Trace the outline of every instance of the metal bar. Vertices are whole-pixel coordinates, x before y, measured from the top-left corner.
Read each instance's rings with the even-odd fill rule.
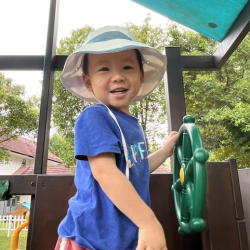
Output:
[[[184,91],[182,71],[182,63],[180,51],[180,47],[165,47],[165,51],[168,61],[166,74],[164,79],[167,111],[168,127],[169,131],[174,131],[172,130],[178,131],[182,123],[182,119],[186,114],[185,102]]]
[[[215,58],[215,63],[217,68],[221,68],[235,50],[250,30],[250,1],[248,1],[244,8],[232,26],[228,33],[226,37],[222,42],[214,54]]]
[[[168,131],[178,131],[182,123],[182,119],[186,114],[185,102],[184,91],[182,71],[182,63],[180,51],[180,47],[165,47],[165,53],[168,60],[166,72],[164,79],[165,89],[165,96],[167,111]],[[172,173],[173,171],[173,157],[170,158],[171,168]]]
[[[68,55],[57,55],[56,57],[55,70],[58,71],[62,71],[64,67],[64,65],[68,57]]]
[[[250,30],[250,2],[248,2],[245,7],[240,14],[231,28],[227,36],[220,45],[216,52],[212,55],[182,55],[182,66],[184,71],[190,71],[195,70],[199,71],[210,70],[219,70],[224,64]],[[43,69],[43,56],[10,56],[0,56],[0,70],[38,70]],[[56,55],[55,70],[57,71],[61,71],[68,56],[69,55]]]
[[[182,63],[182,67],[183,71],[205,71],[220,70],[220,68],[216,68],[215,64],[214,57],[213,55],[182,55],[181,57]]]
[[[45,56],[44,61],[44,72],[43,83],[40,112],[37,145],[35,162],[34,173],[37,174],[45,174],[47,169],[48,147],[49,139],[49,135],[51,115],[52,101],[53,90],[54,76],[55,64],[56,44],[58,21],[59,0],[51,0],[50,4],[50,8],[48,28],[47,43]]]
[[[36,55],[28,56],[24,55],[20,56],[16,55],[6,55],[4,56],[0,56],[0,70],[43,70],[44,68],[44,56]],[[55,61],[54,70],[57,71],[62,71],[68,55],[55,55]]]
[[[34,56],[16,56],[18,55],[11,56],[7,55],[9,56],[0,56],[0,70],[41,70],[43,69],[44,61],[44,56],[38,56],[40,55]]]
[[[0,70],[43,70],[44,64],[44,56],[35,56],[0,56]],[[215,67],[214,56],[208,55],[181,55],[182,62],[182,66],[184,71],[200,70],[204,71],[205,70],[220,70]],[[55,55],[55,71],[62,71],[68,55]]]

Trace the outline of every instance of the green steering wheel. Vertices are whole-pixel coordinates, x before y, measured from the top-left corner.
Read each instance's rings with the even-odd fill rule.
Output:
[[[206,195],[206,168],[205,164],[209,157],[209,155],[203,147],[202,139],[198,129],[194,123],[196,119],[192,116],[185,116],[183,119],[183,123],[179,130],[176,145],[174,157],[174,167],[172,191],[174,192],[174,200],[177,218],[179,223],[178,233],[183,234],[193,234],[204,229],[206,227],[206,223],[202,218],[205,205]]]

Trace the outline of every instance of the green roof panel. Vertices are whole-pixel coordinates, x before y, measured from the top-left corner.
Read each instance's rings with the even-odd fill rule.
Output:
[[[184,0],[133,0],[133,1],[167,17],[172,20],[177,22],[202,34],[215,40],[220,42],[226,37],[227,33],[234,22],[246,4],[250,0],[188,0],[190,1]]]

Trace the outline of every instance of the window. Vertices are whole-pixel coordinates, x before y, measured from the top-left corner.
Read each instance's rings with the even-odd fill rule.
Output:
[[[7,205],[5,206],[10,207],[15,207],[17,204],[17,197],[12,197],[14,198],[10,198],[7,202]]]

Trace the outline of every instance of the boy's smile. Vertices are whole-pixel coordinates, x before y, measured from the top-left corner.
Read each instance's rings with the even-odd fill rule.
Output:
[[[97,99],[106,105],[110,106],[129,114],[129,104],[137,95],[140,89],[144,77],[144,73],[140,69],[139,63],[136,55],[135,50],[127,50],[122,52],[99,54],[88,54],[88,74],[83,74],[83,79],[85,84],[89,91],[92,91]]]

